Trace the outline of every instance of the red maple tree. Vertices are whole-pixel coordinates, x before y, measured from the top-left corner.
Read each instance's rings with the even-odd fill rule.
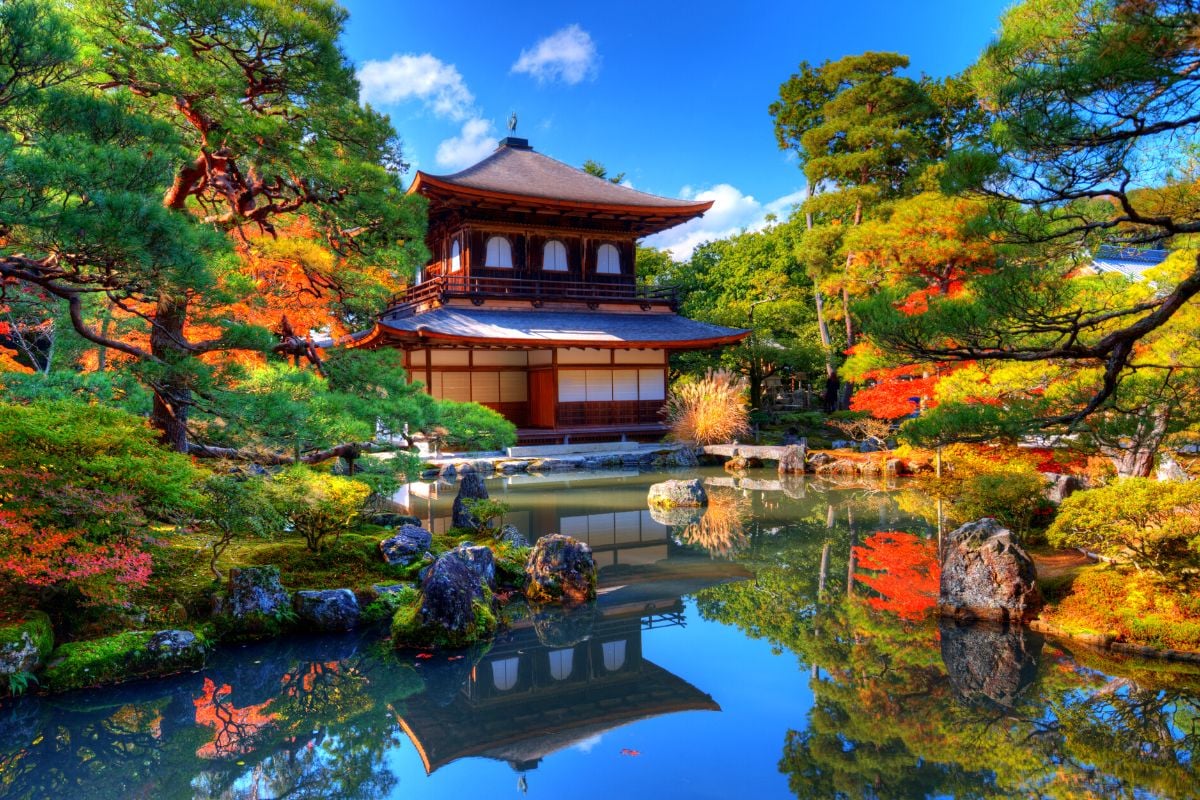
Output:
[[[923,619],[936,606],[939,589],[940,575],[936,542],[903,532],[888,531],[874,534],[861,545],[852,549],[858,569],[872,573],[856,572],[855,579],[878,594],[867,599],[873,608],[891,612],[906,620],[915,621]]]

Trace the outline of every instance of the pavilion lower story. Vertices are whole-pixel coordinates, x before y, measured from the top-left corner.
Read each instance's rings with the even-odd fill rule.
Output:
[[[544,442],[570,436],[577,442],[598,434],[613,438],[661,435],[664,429],[660,412],[666,400],[667,350],[659,349],[583,348],[566,347],[526,348],[436,347],[405,347],[403,359],[411,380],[420,381],[434,398],[475,402],[496,410],[518,426],[523,443]]]

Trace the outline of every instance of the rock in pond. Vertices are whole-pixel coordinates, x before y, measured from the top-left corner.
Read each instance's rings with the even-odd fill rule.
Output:
[[[489,496],[483,477],[474,467],[468,465],[462,467],[459,471],[460,477],[459,490],[452,507],[452,523],[453,527],[473,529],[479,526],[479,522],[469,510],[465,501],[470,500],[487,500]]]
[[[806,447],[802,445],[789,445],[783,449],[778,462],[777,470],[780,475],[800,475],[805,473],[807,468],[807,456]]]
[[[42,676],[42,686],[52,692],[117,684],[137,679],[163,676],[202,668],[208,652],[208,644],[193,632],[185,630],[168,630],[159,632],[129,631],[107,637],[64,644],[55,650]]]
[[[748,459],[735,450],[732,456],[727,460],[724,465],[724,471],[734,473],[739,472],[743,472],[748,469],[750,465]]]
[[[586,602],[596,598],[597,573],[590,546],[571,537],[558,534],[551,534],[540,538],[533,547],[526,564],[526,574],[529,580],[525,590],[526,596],[530,601],[537,603],[560,601],[570,603]]]
[[[472,571],[478,580],[489,588],[495,590],[495,559],[492,550],[486,546],[476,545],[470,542],[463,542],[447,553],[463,561]]]
[[[495,631],[497,623],[492,606],[491,592],[473,569],[469,561],[452,551],[441,556],[427,570],[422,580],[420,591],[409,604],[398,609],[393,618],[391,630],[395,647],[420,648],[438,647],[461,648],[490,637]]]
[[[1036,583],[1036,571],[1032,560],[1012,533],[993,518],[984,518],[966,524],[951,533],[947,540],[941,570],[939,608],[941,614],[958,618],[1006,621],[1024,621],[1033,617],[1043,604]]]
[[[37,671],[50,655],[53,649],[54,637],[49,617],[41,611],[24,612],[24,619],[0,625],[0,694],[7,691],[10,677],[22,673],[32,674]]]
[[[380,542],[379,547],[380,553],[385,563],[392,565],[407,566],[421,559],[423,555],[432,546],[432,533],[416,525],[404,524],[392,536]]]
[[[345,631],[353,629],[359,622],[361,612],[357,597],[349,588],[313,591],[297,591],[294,597],[294,608],[301,623],[318,631]]]
[[[651,507],[665,508],[688,507],[699,507],[707,505],[708,499],[702,482],[699,478],[689,480],[670,480],[654,484],[650,487],[648,495],[648,502]]]

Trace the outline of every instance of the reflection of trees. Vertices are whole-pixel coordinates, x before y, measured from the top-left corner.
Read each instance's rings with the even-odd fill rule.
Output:
[[[403,734],[387,708],[404,694],[421,690],[420,680],[413,686],[413,669],[389,651],[344,641],[303,640],[264,648],[260,659],[238,650],[202,675],[93,692],[61,701],[28,701],[0,709],[8,717],[0,729],[0,796],[16,798],[68,797],[84,788],[88,797],[175,798],[311,797],[372,798],[388,795],[397,781],[385,764],[385,752],[398,746]]]
[[[926,526],[898,524],[896,507],[887,496],[828,492],[780,530],[767,535],[757,509],[748,527],[752,542],[739,559],[754,562],[757,580],[707,589],[696,598],[701,614],[793,651],[812,672],[813,708],[786,737],[780,765],[798,797],[870,798],[948,796],[967,798],[1032,797],[1200,797],[1200,676],[1143,669],[1130,662],[1095,661],[1096,656],[1068,654],[1019,630],[956,629],[944,631],[914,612],[908,620],[887,610],[920,548],[917,542],[898,542],[897,574],[886,576],[887,553],[874,548],[871,576],[850,567],[849,541],[870,542],[872,530],[923,530]],[[858,585],[852,597],[846,592],[848,578]]]
[[[749,541],[744,529],[744,524],[748,503],[742,496],[733,492],[710,490],[708,504],[699,520],[687,525],[680,536],[685,543],[698,546],[706,550],[714,558],[728,559],[745,548]]]

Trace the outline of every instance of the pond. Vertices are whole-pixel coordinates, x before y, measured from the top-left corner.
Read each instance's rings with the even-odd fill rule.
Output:
[[[558,530],[589,541],[601,568],[599,602],[573,614],[519,614],[490,647],[460,654],[394,653],[379,630],[223,649],[202,673],[48,698],[27,698],[0,705],[0,798],[215,798],[548,797],[710,798],[749,797],[1200,797],[1200,676],[1184,667],[1098,657],[1020,631],[940,625],[928,618],[930,583],[922,564],[935,546],[937,516],[928,499],[907,487],[837,486],[800,478],[781,482],[767,472],[738,480],[702,469],[714,502],[701,520],[666,519],[645,509],[646,487],[665,476],[630,471],[493,479],[489,490],[512,507],[505,521],[537,535]],[[423,482],[401,493],[406,505],[436,530],[446,527],[453,487]]]

